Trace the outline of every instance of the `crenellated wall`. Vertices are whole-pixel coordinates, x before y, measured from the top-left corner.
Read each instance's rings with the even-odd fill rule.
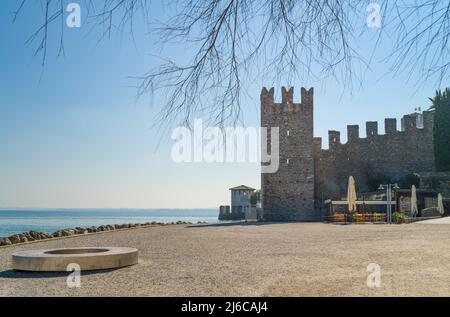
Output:
[[[396,118],[385,119],[385,134],[379,134],[377,121],[366,122],[366,138],[360,138],[360,126],[351,124],[347,128],[348,143],[341,143],[341,133],[337,131],[328,131],[329,149],[322,149],[322,138],[313,138],[314,90],[301,89],[301,103],[294,103],[294,88],[286,89],[284,86],[281,90],[281,103],[274,102],[274,89],[263,88],[261,94],[261,127],[279,127],[280,166],[276,173],[261,174],[261,193],[264,219],[276,221],[300,221],[320,219],[320,207],[324,200],[346,196],[349,175],[354,176],[358,191],[368,191],[368,179],[385,176],[397,180],[411,173],[418,172],[434,172],[433,133],[433,112],[424,112],[423,115],[413,114],[404,116],[401,121],[402,130],[398,131]],[[270,131],[268,137],[268,149],[270,153]]]
[[[282,100],[280,104],[274,101],[274,89],[263,88],[261,95],[261,109],[262,127],[279,127],[280,144],[279,170],[275,173],[261,174],[262,200],[264,211],[264,219],[274,221],[293,221],[316,220],[318,216],[314,208],[314,160],[313,137],[313,89],[308,90],[301,88],[301,103],[294,103],[294,88],[287,89],[283,87],[281,91]],[[270,132],[268,134],[268,144],[270,144]]]
[[[378,134],[378,122],[366,122],[366,138],[360,138],[358,125],[349,125],[347,129],[348,137],[347,143],[342,144],[340,140],[340,133],[336,131],[329,131],[329,149],[325,150],[321,148],[321,138],[315,138],[315,197],[316,201],[344,195],[347,189],[349,175],[354,176],[359,191],[368,190],[367,180],[376,176],[387,176],[393,179],[399,179],[408,174],[415,172],[430,172],[434,170],[433,136],[433,112],[424,112],[422,117],[417,114],[407,115],[402,118],[402,130],[397,132],[397,120],[393,118],[385,119],[385,134]],[[421,123],[419,128],[417,122]]]
[[[366,123],[366,138],[360,138],[360,126],[350,124],[347,129],[348,140],[346,144],[341,143],[340,131],[328,131],[329,149],[322,149],[322,138],[313,138],[313,106],[314,102],[313,89],[308,90],[301,88],[301,103],[294,103],[294,89],[283,87],[281,91],[281,103],[274,102],[274,87],[269,90],[263,88],[261,94],[261,127],[279,127],[280,164],[277,172],[261,174],[262,203],[264,219],[275,221],[293,221],[320,220],[320,207],[324,200],[345,196],[347,190],[348,178],[351,174],[355,178],[358,192],[368,190],[368,179],[378,176],[387,176],[394,180],[414,172],[434,172],[433,133],[433,112],[424,112],[422,116],[415,114],[404,116],[401,121],[402,129],[397,131],[397,120],[393,118],[385,119],[385,134],[379,134],[378,122],[371,121]],[[270,131],[268,137],[268,149],[270,153]]]

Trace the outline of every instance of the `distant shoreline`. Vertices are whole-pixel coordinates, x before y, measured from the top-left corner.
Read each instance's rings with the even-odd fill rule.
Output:
[[[192,222],[179,221],[175,222],[167,223],[156,222],[154,221],[141,224],[140,223],[126,224],[116,224],[112,225],[108,224],[97,227],[94,226],[85,228],[78,227],[76,228],[68,228],[56,231],[51,234],[35,231],[24,232],[5,237],[0,237],[0,247],[6,247],[19,244],[23,244],[33,242],[44,241],[52,239],[63,238],[84,235],[108,232],[113,231],[130,229],[141,228],[145,228],[153,226],[182,225],[192,225]],[[207,224],[207,222],[198,221],[197,224]]]
[[[183,210],[202,211],[217,210],[217,207],[209,208],[91,208],[87,207],[79,208],[40,208],[14,207],[0,207],[0,211],[66,211],[85,211],[89,210],[98,211],[122,211],[120,210],[127,211],[157,211],[155,210],[162,211],[164,210],[169,211],[176,211]]]
[[[58,209],[50,210],[46,209],[36,210],[4,210],[0,211],[0,237],[10,236],[15,234],[32,231],[41,232],[49,234],[66,228],[87,227],[98,226],[109,224],[146,223],[150,222],[163,223],[168,223],[180,221],[186,222],[197,223],[198,221],[211,223],[218,221],[218,208],[212,209],[149,209],[145,210],[127,209]]]

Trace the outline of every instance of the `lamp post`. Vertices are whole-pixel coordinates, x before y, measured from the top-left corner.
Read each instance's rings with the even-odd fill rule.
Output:
[[[378,189],[381,190],[382,190],[386,189],[387,203],[387,214],[386,212],[387,223],[392,223],[392,189],[396,190],[400,188],[399,187],[397,184],[381,184]]]

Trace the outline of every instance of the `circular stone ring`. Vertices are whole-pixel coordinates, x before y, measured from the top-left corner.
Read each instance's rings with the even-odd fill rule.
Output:
[[[81,271],[108,269],[119,268],[133,265],[138,263],[138,250],[134,248],[118,247],[93,247],[91,248],[70,248],[58,249],[38,250],[20,251],[12,254],[12,265],[13,269],[23,271],[60,272],[67,271],[69,264],[78,264]]]

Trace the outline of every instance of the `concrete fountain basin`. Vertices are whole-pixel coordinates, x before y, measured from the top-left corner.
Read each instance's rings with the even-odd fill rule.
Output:
[[[12,254],[12,265],[13,269],[21,271],[50,272],[60,272],[67,271],[68,265],[74,263],[80,266],[81,271],[108,269],[119,268],[133,265],[138,263],[138,250],[134,248],[120,247],[91,247],[89,248],[66,248],[60,249],[32,250],[16,252]]]

